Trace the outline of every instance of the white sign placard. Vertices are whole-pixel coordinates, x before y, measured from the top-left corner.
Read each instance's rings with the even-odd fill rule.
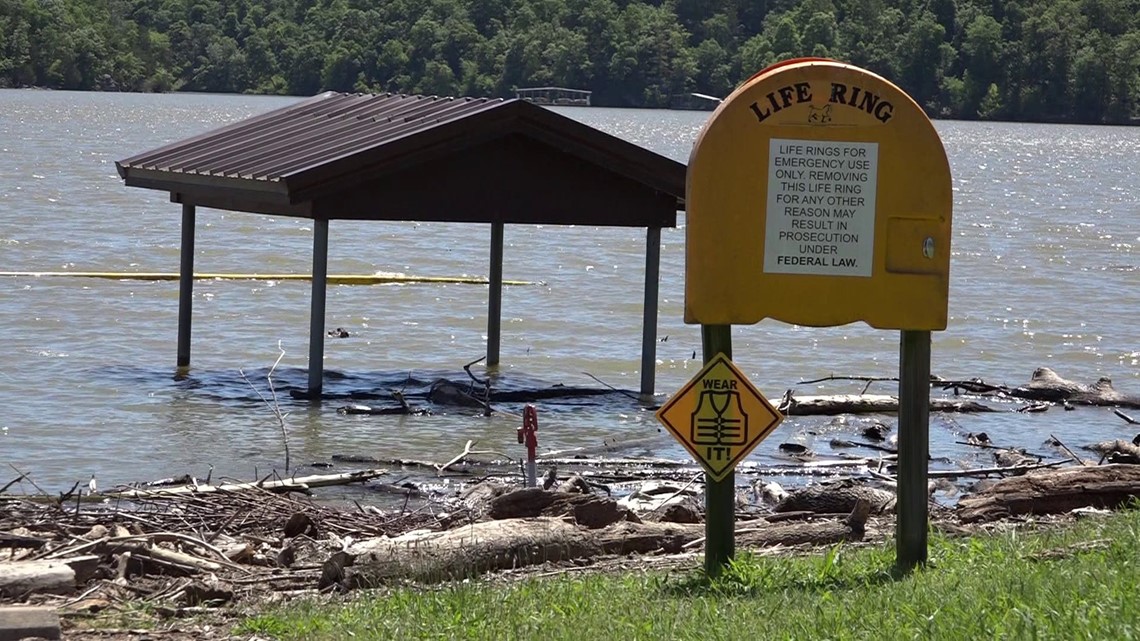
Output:
[[[872,276],[875,225],[878,143],[800,140],[772,138],[770,142],[763,272],[865,277]]]

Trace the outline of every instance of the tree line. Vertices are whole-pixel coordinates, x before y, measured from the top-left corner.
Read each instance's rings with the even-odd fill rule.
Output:
[[[1136,123],[1140,117],[1140,0],[203,0],[0,0],[0,86],[95,90],[232,92],[311,96],[323,90],[511,97],[516,87],[552,85],[592,90],[594,105],[667,107],[693,92],[723,96],[756,71],[776,61],[799,56],[831,57],[867,68],[897,83],[934,117],[1092,123]]]

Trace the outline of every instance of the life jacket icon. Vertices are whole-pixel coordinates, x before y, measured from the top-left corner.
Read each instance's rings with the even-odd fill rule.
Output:
[[[691,416],[691,442],[696,445],[715,446],[737,446],[747,443],[748,425],[748,417],[743,408],[740,393],[736,391],[723,391],[705,390],[700,392],[697,404]]]

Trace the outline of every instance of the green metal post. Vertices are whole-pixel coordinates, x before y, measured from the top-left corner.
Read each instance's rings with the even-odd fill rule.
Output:
[[[897,475],[896,564],[900,570],[908,571],[927,561],[928,505],[927,480],[928,476],[931,333],[927,331],[905,331],[901,332],[900,356],[898,470]]]
[[[730,472],[725,478],[719,481],[707,480],[705,488],[706,516],[705,566],[706,574],[711,577],[718,576],[734,555],[735,515],[735,472]],[[730,325],[702,325],[702,338],[703,362],[707,364],[719,353],[724,353],[730,360],[732,356]]]

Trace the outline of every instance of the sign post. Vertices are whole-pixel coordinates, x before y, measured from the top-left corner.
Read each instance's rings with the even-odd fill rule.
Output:
[[[928,479],[930,360],[931,335],[929,331],[901,331],[900,352],[897,496],[896,507],[896,563],[900,568],[908,570],[927,561]]]
[[[721,480],[706,478],[705,491],[706,517],[705,570],[708,576],[717,577],[720,571],[735,554],[735,473],[733,469]],[[717,326],[701,326],[703,361],[707,365],[719,354],[732,359],[731,338],[731,327],[726,325]]]
[[[948,160],[936,130],[919,105],[897,86],[869,71],[831,60],[812,58],[786,61],[765,69],[738,87],[716,110],[697,139],[687,168],[685,322],[701,324],[706,367],[721,353],[730,354],[729,329],[732,324],[753,324],[767,318],[808,327],[830,327],[860,321],[878,329],[901,329],[897,557],[899,567],[907,570],[926,560],[930,332],[947,326],[952,206],[952,189]],[[720,485],[707,486],[709,520],[723,511]],[[731,542],[717,541],[727,560],[731,555]],[[714,542],[714,526],[708,525],[709,543]],[[708,552],[707,564],[721,559]]]
[[[727,325],[704,325],[702,329],[702,346],[705,365],[698,374],[657,411],[657,418],[702,465],[705,470],[706,527],[705,558],[706,573],[715,577],[734,555],[735,499],[735,466],[780,424],[783,416],[731,361],[731,328]]]

